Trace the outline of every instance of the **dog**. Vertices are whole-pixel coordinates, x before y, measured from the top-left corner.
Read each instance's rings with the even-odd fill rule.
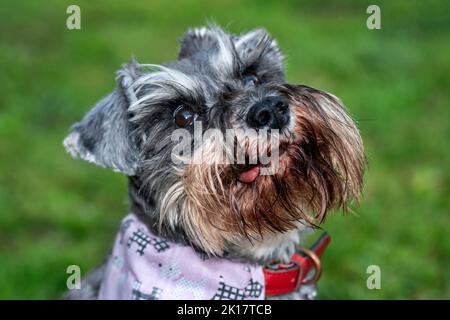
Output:
[[[99,101],[84,118],[73,126],[64,142],[65,149],[73,156],[124,174],[128,177],[130,209],[121,226],[111,254],[102,265],[87,275],[82,281],[80,290],[68,291],[66,299],[265,299],[262,266],[274,260],[288,262],[307,229],[319,227],[330,210],[347,209],[350,203],[360,198],[365,167],[365,156],[361,136],[354,122],[339,99],[333,95],[304,85],[286,84],[283,55],[276,41],[263,28],[237,35],[228,33],[213,23],[206,27],[190,29],[181,38],[178,60],[162,65],[140,64],[134,59],[119,70],[115,90]],[[209,130],[224,134],[231,129],[256,132],[259,136],[236,134],[229,144],[211,137],[194,140]],[[183,143],[193,158],[202,160],[187,162],[173,152],[181,138],[173,139],[173,132],[190,133]],[[250,154],[255,149],[268,150],[269,161],[263,163]],[[287,299],[299,299],[298,291],[282,296]],[[238,149],[243,151],[243,162],[238,163],[235,158]],[[261,144],[256,141],[261,137],[271,136],[271,140]],[[224,156],[229,162],[218,161]]]

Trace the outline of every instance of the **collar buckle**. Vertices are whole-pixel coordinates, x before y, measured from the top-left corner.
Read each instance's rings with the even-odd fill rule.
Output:
[[[265,279],[265,288],[267,296],[286,294],[299,290],[302,285],[311,285],[316,283],[319,279],[322,272],[322,268],[320,258],[331,240],[330,236],[326,232],[309,248],[297,247],[297,251],[292,257],[290,262],[286,264],[281,263],[278,261],[274,261],[263,268]]]

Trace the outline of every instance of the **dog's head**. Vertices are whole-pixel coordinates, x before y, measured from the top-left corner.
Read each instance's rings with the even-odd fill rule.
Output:
[[[335,96],[306,86],[286,84],[284,79],[283,56],[276,42],[264,30],[257,30],[237,36],[226,33],[216,26],[188,31],[182,38],[178,60],[164,65],[144,65],[133,61],[119,70],[116,89],[97,104],[79,123],[75,124],[65,142],[66,148],[72,155],[138,178],[141,183],[141,195],[154,209],[152,215],[162,234],[181,232],[194,245],[211,254],[219,254],[243,243],[260,243],[305,225],[317,226],[322,222],[329,209],[347,208],[350,201],[358,197],[361,191],[364,166],[363,146],[358,130],[341,103]],[[262,161],[260,157],[264,152],[270,161]]]

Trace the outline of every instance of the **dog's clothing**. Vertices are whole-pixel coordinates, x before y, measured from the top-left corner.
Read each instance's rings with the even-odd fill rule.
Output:
[[[99,299],[130,299],[145,300],[168,299],[206,299],[227,300],[264,299],[264,276],[261,266],[242,263],[228,260],[223,258],[209,257],[202,253],[197,252],[191,247],[167,241],[152,234],[146,226],[132,212],[122,222],[119,233],[116,238],[113,250],[109,258],[106,273],[100,288]]]

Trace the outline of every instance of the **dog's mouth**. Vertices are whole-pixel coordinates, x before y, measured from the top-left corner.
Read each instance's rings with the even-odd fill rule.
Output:
[[[266,168],[270,167],[273,163],[263,164],[257,160],[257,164],[252,164],[248,163],[248,159],[246,159],[246,163],[241,165],[237,164],[238,165],[233,165],[233,169],[237,177],[237,180],[243,183],[249,184],[254,182],[258,178],[260,174],[261,168]],[[285,152],[287,148],[285,144],[280,149],[279,156],[282,156]]]
[[[260,166],[261,165],[258,164],[254,165],[250,165],[245,168],[241,171],[237,173],[237,178],[240,182],[245,183],[250,183],[254,182],[259,175],[260,173]]]

